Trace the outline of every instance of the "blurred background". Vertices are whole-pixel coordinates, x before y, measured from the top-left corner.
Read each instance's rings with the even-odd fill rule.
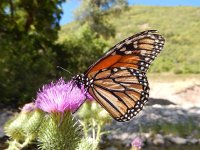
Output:
[[[33,101],[39,88],[44,84],[62,77],[70,79],[71,75],[56,67],[60,66],[68,70],[75,75],[83,72],[105,52],[111,47],[121,40],[138,32],[150,29],[156,29],[165,37],[166,41],[164,49],[152,65],[147,75],[149,79],[151,89],[150,94],[150,100],[147,107],[131,122],[122,124],[122,123],[113,122],[112,129],[109,125],[104,128],[110,130],[119,129],[114,131],[108,136],[104,136],[102,141],[102,149],[113,147],[117,150],[130,147],[130,141],[135,135],[139,135],[155,146],[166,145],[175,141],[177,145],[185,145],[180,149],[199,149],[200,141],[200,64],[200,1],[196,0],[170,0],[166,1],[152,0],[50,0],[45,0],[41,1],[37,0],[1,0],[0,5],[0,99],[0,137],[3,141],[4,135],[2,127],[6,120],[11,115],[26,103]],[[117,141],[113,145],[109,145],[109,141]],[[165,135],[172,136],[167,138]]]

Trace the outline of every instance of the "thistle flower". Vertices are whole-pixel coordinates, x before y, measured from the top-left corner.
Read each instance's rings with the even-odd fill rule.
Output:
[[[143,144],[143,142],[141,138],[137,137],[135,138],[134,138],[131,144],[132,146],[132,150],[140,150],[142,148]]]
[[[54,112],[62,112],[69,111],[73,112],[77,110],[82,104],[87,97],[88,96],[86,91],[83,86],[80,88],[72,81],[67,82],[67,84],[62,78],[56,82],[51,82],[50,84],[46,85],[43,86],[42,89],[38,92],[37,97],[35,101],[36,105],[36,107],[43,110],[44,111],[49,113]]]
[[[39,143],[38,148],[46,150],[46,149],[73,150],[77,148],[82,136],[82,131],[80,127],[80,123],[73,117],[71,113],[77,110],[82,104],[87,97],[87,93],[83,86],[80,88],[76,85],[74,81],[70,81],[66,83],[62,78],[55,82],[51,82],[50,84],[44,85],[38,93],[35,101],[36,107],[44,111],[50,113],[45,116],[45,118],[40,128],[37,140],[38,138]]]

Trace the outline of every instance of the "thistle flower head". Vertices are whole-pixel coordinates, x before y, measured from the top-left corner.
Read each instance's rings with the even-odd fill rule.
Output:
[[[35,102],[37,108],[41,109],[46,112],[55,112],[76,111],[84,101],[86,99],[86,95],[87,93],[84,87],[79,88],[73,81],[65,82],[62,78],[55,82],[51,82],[50,84],[44,85],[40,91],[38,93]]]
[[[143,142],[141,138],[137,137],[135,138],[134,138],[131,144],[133,149],[140,150],[142,148],[143,144]]]

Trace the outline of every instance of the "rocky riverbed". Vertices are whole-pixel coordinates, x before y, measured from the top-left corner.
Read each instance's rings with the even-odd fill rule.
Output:
[[[131,121],[126,123],[121,123],[113,121],[111,125],[106,126],[106,130],[112,131],[108,134],[103,136],[102,145],[103,149],[108,149],[112,147],[112,150],[125,150],[130,149],[131,143],[135,138],[139,137],[143,143],[143,146],[155,145],[158,146],[169,146],[175,144],[181,145],[192,144],[200,145],[200,138],[195,138],[199,136],[199,130],[197,133],[197,126],[200,130],[200,107],[183,108],[179,106],[173,105],[167,105],[163,106],[159,105],[155,105],[151,106],[146,106],[142,112]],[[184,135],[183,137],[179,135],[174,135],[171,133],[167,134],[162,131],[162,126],[168,124],[168,127],[179,124],[178,125],[187,130],[189,129],[192,131],[189,135]],[[157,129],[159,128],[160,132],[156,133],[152,131],[151,132],[152,128]],[[189,126],[191,126],[191,128],[196,127],[191,130]]]

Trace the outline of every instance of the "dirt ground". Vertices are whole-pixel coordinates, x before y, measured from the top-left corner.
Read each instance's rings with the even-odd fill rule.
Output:
[[[150,91],[150,97],[152,98],[161,99],[165,99],[170,101],[178,105],[180,105],[184,107],[200,107],[200,75],[169,75],[167,74],[159,75],[153,74],[155,75],[149,75],[149,82],[151,90]]]

